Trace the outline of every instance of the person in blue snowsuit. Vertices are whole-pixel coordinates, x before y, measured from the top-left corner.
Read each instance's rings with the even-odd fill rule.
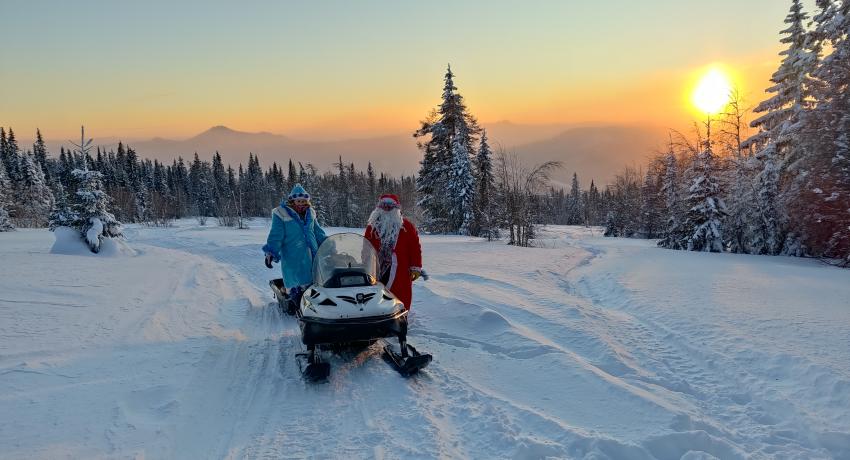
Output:
[[[325,232],[318,223],[315,212],[311,207],[310,196],[300,184],[296,184],[285,201],[272,210],[271,228],[266,243],[262,249],[265,254],[265,263],[268,268],[272,268],[272,262],[280,262],[283,280],[291,299],[297,304],[306,287],[312,283],[312,263],[319,246],[326,238]]]

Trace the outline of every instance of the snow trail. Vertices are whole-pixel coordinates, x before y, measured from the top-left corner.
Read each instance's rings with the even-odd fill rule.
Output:
[[[592,230],[553,226],[541,233],[540,248],[516,248],[465,237],[423,236],[425,264],[432,280],[415,284],[410,341],[436,358],[421,375],[405,381],[381,360],[376,347],[329,357],[333,372],[327,385],[304,384],[293,355],[302,349],[296,321],[279,313],[266,282],[280,272],[264,268],[260,248],[267,229],[260,220],[245,232],[182,221],[173,229],[130,227],[127,232],[136,256],[105,258],[48,255],[50,234],[26,231],[0,235],[0,254],[18,264],[0,267],[0,414],[17,414],[0,425],[0,451],[8,458],[102,457],[191,458],[625,458],[648,459],[705,458],[850,458],[850,368],[850,313],[844,301],[850,294],[850,273],[803,260],[686,253],[658,249],[643,241],[599,238]]]

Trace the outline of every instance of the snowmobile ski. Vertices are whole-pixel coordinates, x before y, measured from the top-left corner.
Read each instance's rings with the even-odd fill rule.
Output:
[[[432,355],[420,353],[412,345],[405,344],[406,353],[396,353],[389,344],[385,343],[383,355],[384,359],[398,372],[404,377],[409,377],[417,373],[428,365],[432,360]]]
[[[321,360],[317,351],[303,353],[298,353],[296,357],[303,379],[309,383],[326,383],[330,375],[330,363]]]

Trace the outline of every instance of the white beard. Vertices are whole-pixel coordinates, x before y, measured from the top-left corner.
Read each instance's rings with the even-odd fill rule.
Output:
[[[371,214],[367,222],[381,241],[382,246],[389,245],[390,248],[394,248],[400,231],[403,226],[403,219],[400,208],[396,208],[389,211],[385,211],[377,207]]]

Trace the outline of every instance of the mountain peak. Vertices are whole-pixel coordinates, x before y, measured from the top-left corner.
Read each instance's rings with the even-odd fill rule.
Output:
[[[217,125],[208,129],[207,132],[214,133],[230,133],[235,132],[235,131],[223,125]]]

